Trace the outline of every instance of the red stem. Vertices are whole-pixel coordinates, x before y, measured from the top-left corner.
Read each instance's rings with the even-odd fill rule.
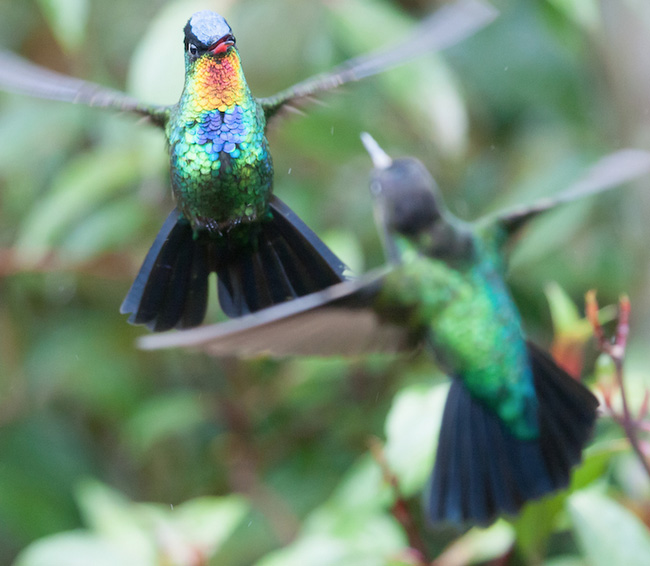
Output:
[[[598,344],[599,350],[609,356],[614,364],[616,381],[621,394],[622,408],[622,415],[615,412],[611,406],[611,395],[606,395],[605,400],[614,420],[622,427],[632,447],[643,467],[648,477],[650,478],[650,463],[646,457],[642,448],[637,434],[639,428],[638,424],[632,416],[628,405],[623,372],[625,353],[629,331],[629,323],[631,308],[629,299],[625,296],[621,297],[619,305],[619,318],[613,343],[608,341],[598,320],[598,305],[596,298],[595,291],[589,291],[586,296],[586,315],[592,325]],[[641,415],[647,413],[648,397],[647,392],[641,407]]]
[[[397,478],[391,471],[385,459],[382,445],[379,440],[375,438],[370,438],[370,450],[375,460],[381,468],[384,479],[391,487],[394,495],[394,503],[391,509],[391,513],[401,525],[408,539],[410,548],[418,553],[419,566],[426,566],[430,561],[426,558],[427,554],[427,550],[421,537],[406,501],[402,495]]]

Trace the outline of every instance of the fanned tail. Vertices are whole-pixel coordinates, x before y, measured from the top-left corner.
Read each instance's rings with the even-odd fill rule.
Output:
[[[238,238],[230,234],[220,238],[213,238],[203,234],[196,238],[189,222],[176,209],[169,215],[151,247],[139,272],[120,309],[123,314],[132,313],[128,321],[133,324],[145,324],[150,330],[158,332],[176,328],[191,328],[203,322],[207,306],[209,273],[213,271],[217,273],[220,305],[229,317],[236,317],[320,290],[345,280],[346,267],[304,223],[279,199],[273,198],[271,205],[272,218],[255,225],[241,225]]]
[[[121,314],[132,313],[127,322],[133,324],[143,324],[153,331],[164,331],[173,328],[188,328],[199,325],[204,318],[207,306],[209,265],[208,248],[203,242],[194,238],[191,224],[175,209],[168,217],[160,230],[143,263],[137,276],[120,308]]]
[[[582,450],[589,439],[596,419],[597,400],[588,390],[558,367],[548,355],[530,343],[528,349],[538,401],[539,437],[531,440],[520,439],[514,436],[496,414],[472,397],[460,380],[456,379],[452,383],[444,411],[435,465],[426,501],[428,518],[433,523],[444,522],[456,524],[472,523],[483,525],[488,524],[501,514],[515,514],[528,501],[568,485],[571,468],[580,462]]]
[[[258,235],[258,244],[245,250],[237,249],[223,256],[216,268],[218,279],[219,299],[221,307],[229,317],[237,317],[295,298],[319,291],[345,280],[346,266],[286,204],[274,196],[270,205],[272,216],[271,220],[260,223],[260,231]]]

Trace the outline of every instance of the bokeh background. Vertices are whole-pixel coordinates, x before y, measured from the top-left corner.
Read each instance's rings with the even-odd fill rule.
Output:
[[[138,351],[134,340],[146,331],[129,326],[117,310],[171,205],[164,139],[153,127],[109,112],[0,94],[0,563],[24,565],[330,565],[439,564],[543,564],[556,566],[646,564],[650,559],[650,493],[648,481],[617,426],[604,416],[571,491],[529,505],[520,518],[463,534],[431,529],[423,523],[420,499],[432,461],[447,381],[424,355],[405,359],[217,361],[199,354]],[[628,146],[650,149],[650,4],[641,0],[494,0],[502,15],[495,23],[461,45],[322,97],[323,103],[274,124],[269,135],[276,168],[276,191],[358,274],[382,263],[383,255],[373,222],[367,185],[370,162],[359,141],[359,132],[370,131],[391,155],[416,155],[433,172],[451,209],[465,219],[562,191],[603,154]],[[182,29],[191,12],[208,7],[225,15],[234,30],[252,92],[265,96],[351,57],[404,36],[437,3],[423,0],[112,0],[0,0],[0,45],[50,68],[130,92],[150,102],[174,103],[182,87]],[[512,250],[509,282],[530,334],[543,345],[555,347],[594,384],[595,349],[582,316],[584,292],[596,288],[601,305],[616,304],[620,293],[629,293],[633,311],[625,378],[632,407],[640,407],[648,380],[650,179],[634,186],[564,208],[534,223]],[[395,476],[427,557],[419,555],[390,509],[395,494],[383,477],[380,462]],[[207,319],[219,320],[217,307]]]

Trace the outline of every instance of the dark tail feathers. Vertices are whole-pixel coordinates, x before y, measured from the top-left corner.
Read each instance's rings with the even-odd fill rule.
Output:
[[[274,198],[271,203],[272,219],[252,225],[241,225],[222,238],[211,238],[205,233],[196,238],[188,221],[176,209],[171,213],[161,229],[120,309],[122,313],[132,313],[128,321],[133,324],[143,324],[153,331],[164,331],[173,328],[188,328],[199,325],[205,316],[208,293],[208,275],[214,270],[217,274],[220,305],[228,317],[235,317],[323,289],[344,280],[346,267],[304,223],[280,199]]]
[[[511,433],[497,415],[471,396],[460,380],[453,381],[445,407],[434,471],[427,496],[427,514],[431,522],[490,524],[499,514],[516,514],[525,502],[568,485],[571,468],[580,461],[582,449],[589,439],[596,418],[597,400],[587,389],[556,365],[548,355],[530,343],[528,349],[539,406],[538,412],[540,432],[539,438],[532,440],[520,440]]]
[[[243,253],[236,248],[226,254],[216,267],[218,279],[219,301],[222,308],[229,317],[236,317],[320,290],[345,280],[346,266],[287,205],[274,196],[270,204],[272,221],[261,223],[257,246]]]

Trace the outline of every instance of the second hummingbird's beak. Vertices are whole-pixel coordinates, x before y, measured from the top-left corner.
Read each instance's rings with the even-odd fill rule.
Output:
[[[219,39],[219,40],[209,47],[208,51],[213,54],[218,54],[225,53],[231,46],[235,45],[235,38],[230,34],[228,34]]]
[[[393,162],[390,156],[382,149],[374,138],[368,132],[362,132],[360,136],[362,142],[370,156],[376,169],[383,170],[391,166]]]

